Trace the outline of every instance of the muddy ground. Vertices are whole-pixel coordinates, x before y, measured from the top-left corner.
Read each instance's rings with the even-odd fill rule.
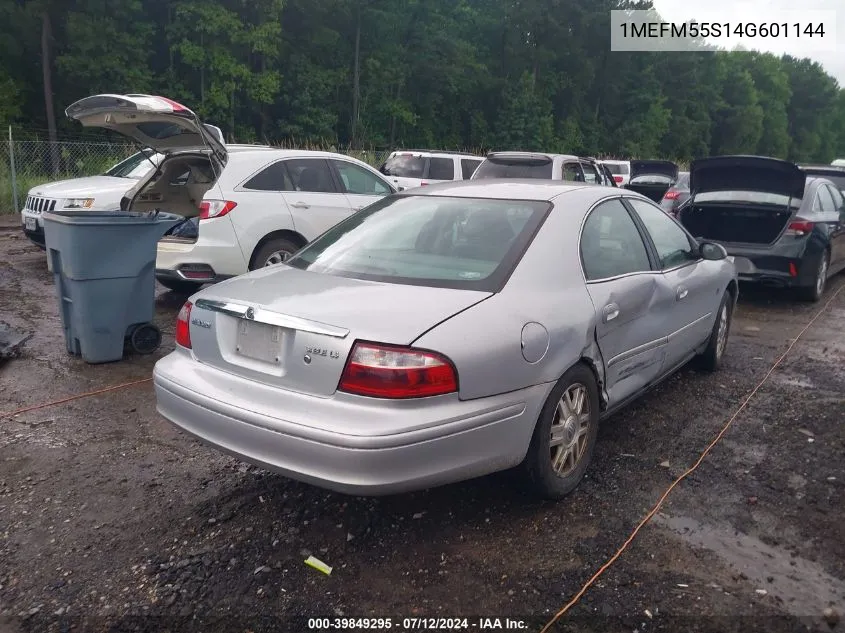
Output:
[[[9,227],[0,230],[0,320],[35,333],[21,357],[0,367],[0,631],[309,631],[306,616],[393,618],[393,630],[403,630],[402,617],[468,617],[467,630],[482,630],[480,617],[524,619],[526,630],[538,630],[617,549],[676,476],[691,464],[821,306],[796,303],[784,294],[743,290],[723,370],[711,375],[685,370],[604,425],[588,477],[572,496],[560,503],[539,503],[525,496],[511,472],[429,491],[381,499],[351,498],[302,485],[240,463],[183,436],[157,415],[150,383],[8,418],[2,412],[149,376],[155,360],[172,348],[172,322],[184,298],[159,289],[156,320],[168,334],[159,354],[96,367],[67,356],[45,256]],[[615,631],[763,631],[832,630],[822,617],[829,606],[842,614],[845,602],[845,291],[841,292],[806,333],[698,470],[672,493],[662,511],[554,630]],[[309,552],[335,568],[329,577],[303,565]],[[843,275],[833,281],[825,299],[845,284]]]

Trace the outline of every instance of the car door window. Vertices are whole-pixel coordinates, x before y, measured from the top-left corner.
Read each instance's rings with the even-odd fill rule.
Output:
[[[462,178],[465,180],[469,180],[482,161],[481,160],[477,160],[461,159]]]
[[[590,183],[594,183],[594,184],[602,182],[598,172],[592,164],[586,163],[582,163],[581,167],[582,167],[584,175],[584,181]]]
[[[585,222],[581,237],[581,256],[586,281],[592,281],[614,277],[635,272],[650,271],[651,267],[643,239],[628,211],[621,201],[617,199],[601,203],[590,214]]]
[[[584,177],[579,164],[573,162],[563,163],[562,172],[562,179],[565,181],[583,181]]]
[[[350,194],[371,195],[375,195],[379,196],[391,193],[391,190],[386,183],[367,170],[359,166],[346,161],[334,160],[333,163],[337,170],[346,192]]]
[[[290,191],[294,190],[289,176],[283,161],[277,161],[266,167],[248,180],[242,187],[246,189],[261,191]]]
[[[430,159],[428,179],[437,180],[454,180],[454,161],[450,158],[438,158],[432,157]]]
[[[835,213],[837,209],[829,187],[825,186],[821,186],[818,191],[817,196],[819,203],[819,210],[824,213]]]
[[[835,208],[838,213],[842,216],[845,212],[845,200],[840,192],[834,187],[833,188],[829,187],[829,191],[833,199]]]
[[[330,193],[337,193],[329,166],[325,159],[291,159],[284,162],[293,186],[293,190],[303,192]]]
[[[684,230],[662,210],[642,200],[628,198],[628,201],[634,209],[645,227],[655,247],[662,269],[667,270],[698,259],[692,242]]]

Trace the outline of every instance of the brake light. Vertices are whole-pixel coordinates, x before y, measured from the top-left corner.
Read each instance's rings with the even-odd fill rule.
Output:
[[[201,220],[221,217],[227,214],[238,205],[235,201],[217,200],[203,200],[199,206],[200,212],[199,219]]]
[[[664,196],[664,200],[674,200],[679,198],[679,192],[675,190],[668,190]]]
[[[189,300],[182,307],[178,313],[175,332],[175,340],[178,346],[188,349],[192,348],[190,333],[190,317],[192,308],[192,304]]]
[[[623,181],[623,177],[618,175],[615,175],[613,178],[616,183],[622,183]]]
[[[813,230],[814,224],[813,222],[806,221],[800,220],[802,221],[794,221],[790,223],[785,233],[787,235],[791,235],[800,237],[809,234]]]
[[[796,266],[794,262],[790,261],[789,264],[789,272],[790,276],[794,278],[798,276],[798,274]]]
[[[364,396],[395,399],[425,397],[457,392],[457,371],[447,358],[437,353],[412,348],[370,343],[355,342],[338,385],[340,391]]]
[[[168,98],[160,96],[157,96],[157,98],[165,102],[171,106],[173,112],[190,112],[188,108],[183,105]]]
[[[429,183],[425,181],[421,181],[420,186],[427,186]]]

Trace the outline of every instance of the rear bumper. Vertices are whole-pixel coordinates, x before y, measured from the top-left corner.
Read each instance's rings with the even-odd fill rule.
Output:
[[[183,351],[176,351],[158,362],[153,372],[158,412],[176,426],[217,449],[296,480],[344,493],[376,496],[421,489],[467,479],[516,466],[524,459],[539,412],[552,385],[540,385],[517,392],[471,401],[429,399],[416,410],[364,398],[313,397],[263,386],[200,364]],[[273,410],[284,414],[285,419],[256,412],[257,406],[246,402],[260,390],[273,398]],[[374,418],[395,422],[396,433],[367,433],[366,428]],[[410,416],[432,421],[405,431]],[[339,424],[345,432],[326,429],[326,424]],[[242,394],[246,400],[236,400],[231,394]],[[211,386],[206,378],[215,373]],[[218,393],[223,383],[229,388]]]
[[[728,254],[733,257],[739,281],[775,287],[797,287],[810,286],[814,284],[821,253],[812,253],[802,245],[791,248],[773,249],[775,253],[769,252],[762,253],[753,249],[747,249],[727,248]]]
[[[207,268],[211,269],[212,275],[210,279],[188,279],[204,283],[211,283],[248,272],[246,262],[233,228],[231,220],[227,217],[205,220],[200,223],[199,237],[196,241],[163,239],[158,243],[156,261],[156,277],[161,278],[186,280],[178,271],[184,269],[196,269]]]

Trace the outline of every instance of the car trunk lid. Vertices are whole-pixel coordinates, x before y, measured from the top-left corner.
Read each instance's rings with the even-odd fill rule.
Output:
[[[254,272],[209,288],[194,299],[190,329],[193,352],[198,361],[265,384],[318,396],[331,396],[335,391],[355,339],[406,346],[437,324],[489,297],[492,293],[374,282],[310,272],[279,265]]]
[[[668,190],[677,180],[679,171],[677,165],[671,161],[657,160],[633,160],[630,164],[630,178],[625,188],[639,193],[659,204]]]
[[[777,242],[800,206],[807,175],[795,164],[777,159],[749,156],[720,156],[693,161],[690,170],[690,200],[680,211],[679,220],[695,237],[731,245],[752,245],[756,247],[767,247]]]

